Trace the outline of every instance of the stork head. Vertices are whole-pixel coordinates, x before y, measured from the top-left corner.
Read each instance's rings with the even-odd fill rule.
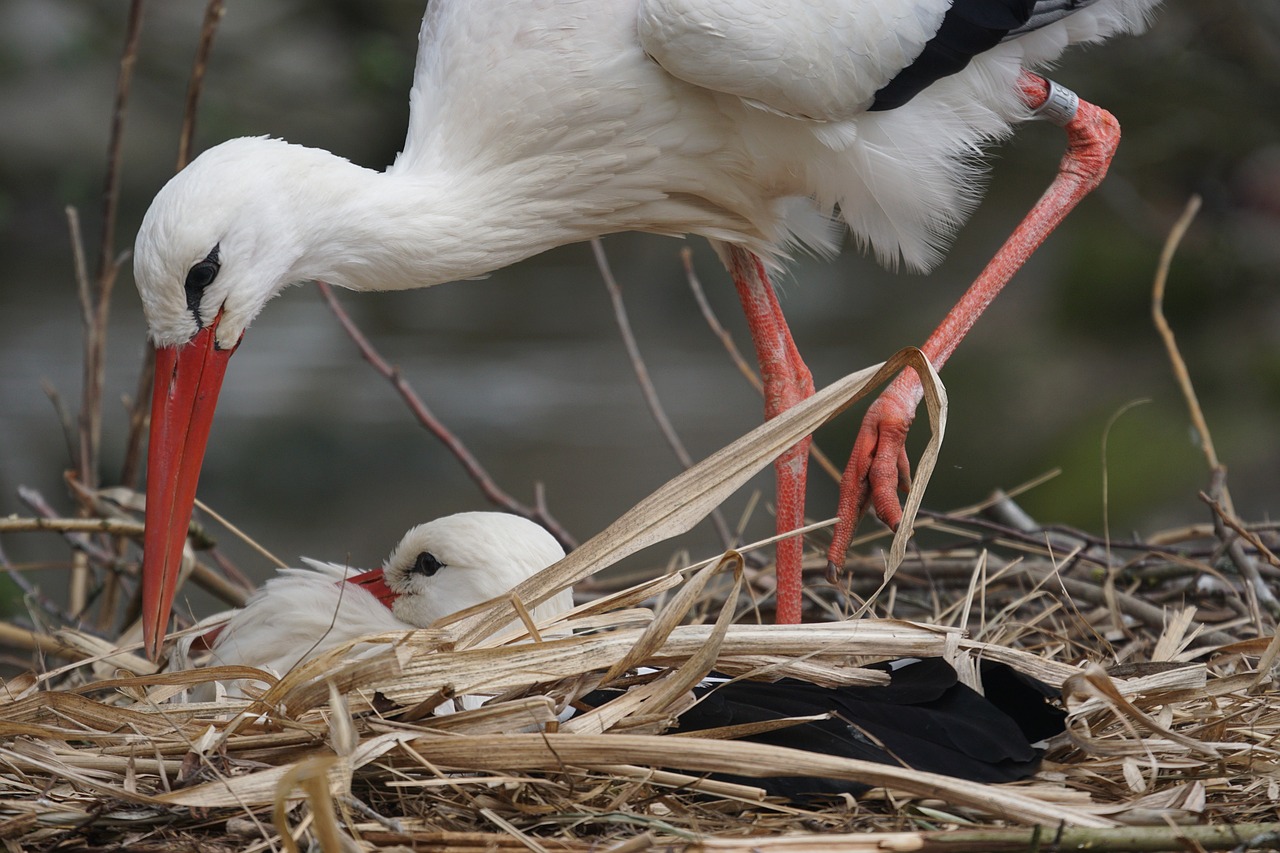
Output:
[[[564,557],[564,550],[548,532],[532,521],[513,515],[491,512],[468,512],[451,515],[417,526],[406,533],[384,564],[384,581],[396,597],[391,608],[397,619],[424,628],[445,616],[508,593],[513,587]]]
[[[265,304],[283,288],[306,276],[299,264],[306,252],[305,197],[308,193],[307,180],[319,169],[327,171],[334,161],[344,162],[330,153],[263,137],[233,139],[208,149],[177,174],[156,195],[143,220],[135,243],[134,273],[153,343],[157,348],[181,348],[207,328],[219,350],[230,351]]]
[[[226,365],[247,326],[271,297],[301,277],[305,234],[298,220],[300,186],[306,186],[307,171],[334,155],[261,137],[232,140],[206,151],[167,183],[155,198],[144,219],[135,244],[134,270],[157,359],[152,403],[143,577],[144,633],[148,654],[157,659],[169,616],[204,450]]]

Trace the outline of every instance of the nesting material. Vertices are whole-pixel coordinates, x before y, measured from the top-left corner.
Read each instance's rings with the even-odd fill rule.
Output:
[[[1012,523],[1008,499],[913,521],[921,545],[909,555],[901,543],[853,570],[851,588],[811,583],[813,622],[798,627],[748,624],[769,607],[771,573],[747,569],[737,552],[634,582],[580,582],[580,606],[557,621],[493,635],[548,594],[686,528],[789,442],[861,393],[867,374],[789,412],[676,479],[563,561],[516,588],[517,603],[504,598],[427,629],[364,637],[361,658],[336,648],[276,678],[233,666],[166,673],[139,656],[136,636],[109,643],[80,631],[30,632],[32,645],[73,662],[10,678],[0,693],[0,834],[12,847],[36,850],[114,844],[133,850],[213,849],[436,850],[752,850],[1023,849],[1051,841],[1111,849],[1226,848],[1267,830],[1280,798],[1280,721],[1271,674],[1280,644],[1245,583],[1212,564],[1221,548],[1213,530],[1170,531],[1145,542],[1098,541],[1072,531],[1029,531]],[[999,787],[778,747],[670,733],[669,723],[689,701],[689,687],[712,668],[739,678],[795,677],[823,685],[878,684],[885,676],[865,664],[905,656],[940,656],[977,688],[980,658],[995,659],[1064,690],[1069,730],[1050,745],[1038,778]],[[743,777],[826,774],[875,786],[864,798],[804,807],[768,799],[760,788],[708,778],[714,772]],[[246,698],[186,704],[172,701],[195,684],[252,676],[265,686]],[[616,698],[566,721],[562,710],[602,684],[632,687]],[[432,711],[454,696],[492,695],[483,707],[438,718]],[[1254,534],[1264,548],[1275,530],[1262,524]],[[945,397],[934,390],[935,414],[945,416]],[[1141,824],[1145,847],[1134,846],[1132,824]]]

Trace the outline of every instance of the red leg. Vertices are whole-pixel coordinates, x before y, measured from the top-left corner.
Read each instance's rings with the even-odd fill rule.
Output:
[[[1074,96],[1035,74],[1024,72],[1019,83],[1026,104],[1067,129],[1068,147],[1054,182],[951,311],[921,348],[939,370],[974,323],[1019,268],[1085,195],[1102,181],[1120,139],[1119,125],[1109,112],[1081,100],[1072,114]],[[880,519],[895,529],[902,518],[896,490],[908,486],[910,470],[904,447],[905,436],[923,394],[919,378],[912,370],[898,376],[868,410],[842,480],[837,523],[828,557],[830,571],[839,571],[858,520],[870,504]]]
[[[728,245],[726,261],[744,309],[760,366],[764,390],[766,419],[773,417],[815,393],[812,378],[795,345],[764,266],[757,256],[739,247]],[[803,527],[808,454],[811,439],[805,438],[776,460],[777,497],[776,528],[780,534]],[[799,624],[801,616],[803,539],[799,535],[778,542],[776,556],[777,586],[776,622],[780,624]]]

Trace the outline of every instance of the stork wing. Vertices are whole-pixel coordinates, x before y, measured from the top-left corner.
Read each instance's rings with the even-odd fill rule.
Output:
[[[952,0],[661,0],[640,0],[639,35],[644,50],[671,75],[697,86],[736,96],[779,113],[823,121],[849,120],[870,107],[877,92],[914,61],[941,26]]]

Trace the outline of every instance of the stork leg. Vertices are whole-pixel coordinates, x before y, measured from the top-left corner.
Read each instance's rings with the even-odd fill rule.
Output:
[[[766,419],[772,418],[815,393],[812,377],[795,345],[763,263],[759,257],[737,246],[726,245],[726,264],[735,283],[748,323],[760,367],[764,391]],[[805,438],[777,459],[774,464],[777,483],[776,528],[779,533],[786,533],[803,526],[808,454],[811,438]],[[798,535],[777,542],[776,561],[776,622],[780,624],[799,624],[801,616],[803,539]]]
[[[1065,127],[1069,145],[1053,183],[921,348],[935,368],[940,369],[974,323],[1014,274],[1080,200],[1102,181],[1121,137],[1118,122],[1105,110],[1081,100],[1076,106],[1074,95],[1037,75],[1024,71],[1019,82],[1023,99],[1037,114]],[[829,573],[834,574],[841,568],[857,522],[870,504],[879,518],[895,530],[902,517],[897,491],[909,485],[910,468],[903,444],[923,392],[919,377],[911,370],[899,375],[870,407],[859,432],[841,483],[837,523],[828,555]]]

